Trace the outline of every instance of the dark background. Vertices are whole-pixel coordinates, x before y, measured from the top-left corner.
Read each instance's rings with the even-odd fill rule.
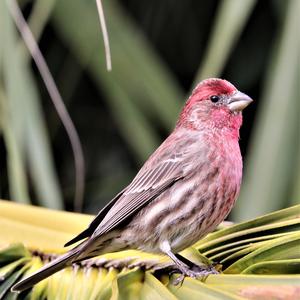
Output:
[[[96,4],[79,1],[72,2],[61,0],[61,4],[56,4],[43,28],[39,44],[78,131],[83,147],[86,164],[86,188],[83,212],[95,213],[121,189],[130,181],[142,164],[144,159],[155,149],[150,147],[140,155],[128,140],[114,111],[107,99],[107,89],[97,82],[96,76],[89,66],[90,62],[84,62],[77,53],[75,47],[65,35],[66,29],[62,28],[61,14],[66,14],[66,24],[72,16],[72,11],[78,3],[88,6],[96,19]],[[162,1],[120,0],[113,2],[142,38],[147,46],[170,76],[180,92],[176,101],[182,106],[194,85],[195,77],[204,59],[222,1]],[[244,122],[241,132],[240,148],[247,163],[251,141],[255,142],[254,131],[262,103],[266,98],[264,94],[270,74],[270,66],[276,64],[272,61],[286,19],[290,1],[267,1],[257,1],[245,25],[237,37],[219,77],[227,79],[256,101],[244,112]],[[65,210],[74,210],[74,161],[67,135],[58,118],[56,112],[35,66],[31,62],[30,67],[33,73],[39,93],[58,178],[64,201]],[[126,69],[118,68],[119,61],[127,57],[126,50],[120,58],[114,53],[122,52],[122,42],[111,42],[112,53],[113,75],[106,73],[103,62],[101,74],[109,79],[123,72],[123,78],[137,87],[137,94],[132,96],[142,103],[148,101],[140,87],[147,78],[142,74],[132,77],[138,67],[132,58],[132,68]],[[152,111],[140,110],[157,136],[156,145],[167,136],[172,124],[167,129]],[[7,164],[1,163],[1,198],[10,198],[10,186],[7,176]],[[276,204],[276,208],[286,207],[293,192],[294,181],[290,181],[282,190],[281,201]],[[97,39],[82,41],[87,49],[94,48],[103,48],[100,27],[94,28]],[[27,170],[29,190],[32,203],[41,204],[35,190],[35,183]],[[82,19],[73,20],[78,32],[88,31],[89,18],[85,18],[83,11]],[[21,4],[24,15],[29,20],[36,2],[25,1]],[[109,9],[105,0],[104,5],[110,39],[114,33],[110,26]],[[1,154],[5,163],[6,152],[5,141],[1,140]],[[103,50],[95,56],[104,61]],[[299,172],[293,168],[291,177],[295,177]],[[132,117],[124,112],[124,119]],[[291,141],[296,145],[296,134]],[[173,125],[177,117],[174,113]],[[134,51],[143,51],[142,47]],[[161,102],[165,100],[162,93]],[[261,212],[268,210],[264,207]],[[265,199],[266,203],[272,199]]]

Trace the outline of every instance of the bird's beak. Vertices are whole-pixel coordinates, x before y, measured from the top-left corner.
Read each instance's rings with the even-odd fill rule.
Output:
[[[253,100],[247,95],[239,91],[238,91],[230,97],[227,104],[228,108],[233,112],[237,112],[241,111],[250,104]]]

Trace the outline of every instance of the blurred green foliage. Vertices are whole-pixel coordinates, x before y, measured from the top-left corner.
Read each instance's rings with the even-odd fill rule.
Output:
[[[95,1],[71,0],[32,1],[22,0],[20,5],[50,67],[82,139],[87,165],[85,211],[95,212],[131,179],[142,163],[173,127],[184,100],[197,81],[209,77],[222,77],[228,79],[256,100],[244,114],[244,124],[241,134],[241,146],[245,159],[245,173],[241,195],[232,216],[234,220],[246,219],[300,202],[299,113],[300,44],[298,30],[299,26],[300,0],[278,1],[233,0],[213,1],[141,1],[135,0],[103,1],[112,53],[112,72],[108,73],[105,68],[105,58]],[[0,196],[18,201],[31,202],[48,207],[72,209],[72,199],[74,191],[74,164],[67,139],[39,76],[24,47],[6,7],[5,1],[0,2],[0,91],[1,169]]]

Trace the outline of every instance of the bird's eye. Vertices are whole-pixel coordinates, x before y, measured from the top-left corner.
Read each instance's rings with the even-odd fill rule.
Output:
[[[214,103],[218,102],[220,99],[220,97],[216,95],[214,95],[210,97],[210,100]]]

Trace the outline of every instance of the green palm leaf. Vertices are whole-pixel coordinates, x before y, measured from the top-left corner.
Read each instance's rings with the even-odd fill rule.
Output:
[[[182,255],[198,264],[219,263],[223,265],[223,272],[219,275],[212,275],[202,280],[186,278],[181,287],[172,284],[175,275],[169,276],[173,263],[167,257],[131,250],[102,255],[94,259],[63,270],[38,284],[29,291],[18,294],[11,294],[10,288],[16,281],[39,268],[52,257],[63,251],[62,244],[78,231],[87,225],[92,216],[60,212],[2,201],[0,201],[0,224],[2,231],[0,242],[0,299],[143,299],[201,299],[252,299],[275,296],[280,290],[280,295],[291,295],[291,299],[295,299],[300,287],[300,205],[272,213],[250,221],[223,228],[211,234],[191,247],[183,251]]]

